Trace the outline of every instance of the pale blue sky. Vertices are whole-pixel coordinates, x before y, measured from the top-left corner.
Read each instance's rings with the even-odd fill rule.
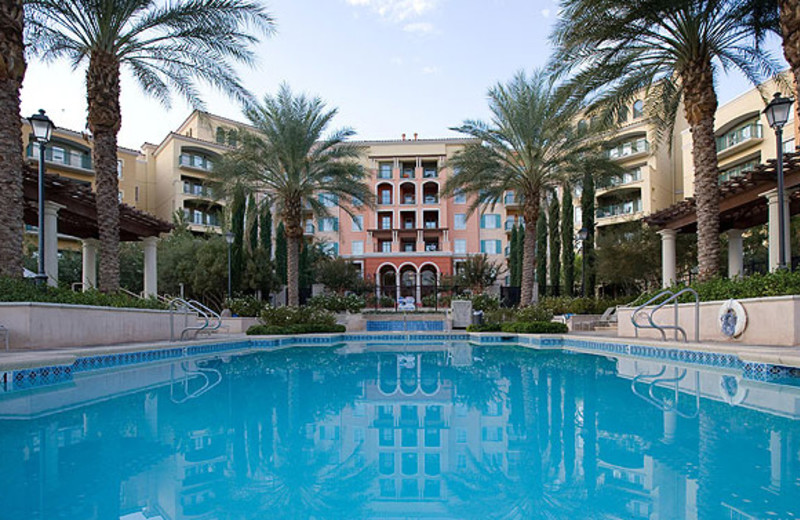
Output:
[[[245,85],[259,97],[267,92],[274,93],[281,82],[287,82],[292,88],[321,96],[330,106],[340,108],[334,127],[349,126],[356,130],[360,139],[389,139],[416,132],[423,138],[455,136],[449,129],[467,118],[487,118],[486,91],[492,84],[509,79],[517,70],[544,66],[551,51],[547,37],[558,13],[557,2],[549,0],[271,0],[266,5],[278,22],[278,33],[258,45],[259,64],[255,70],[241,70]],[[22,91],[22,113],[26,116],[43,107],[58,126],[79,130],[85,128],[86,112],[84,70],[73,71],[64,63],[46,64],[31,62]],[[186,118],[191,109],[177,97],[169,111],[142,93],[128,75],[123,80],[122,108],[123,124],[119,139],[120,145],[136,149],[145,141],[158,142]],[[206,109],[211,112],[242,121],[243,117],[237,104],[205,88]],[[748,83],[739,76],[720,77],[718,88],[722,103],[747,90]],[[779,52],[778,41],[772,41],[768,47]]]

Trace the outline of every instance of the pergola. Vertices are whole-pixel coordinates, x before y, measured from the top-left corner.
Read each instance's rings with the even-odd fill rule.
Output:
[[[45,271],[50,285],[56,285],[58,281],[58,233],[81,239],[82,243],[83,290],[96,287],[96,263],[99,229],[95,194],[89,185],[68,178],[47,174],[45,178],[45,220],[44,224],[45,252]],[[149,214],[120,202],[119,208],[120,241],[142,241],[144,245],[144,293],[149,296],[157,294],[157,241],[160,234],[170,232],[172,225]],[[38,225],[38,177],[33,168],[26,167],[23,175],[24,223],[34,226]]]
[[[774,271],[778,265],[778,237],[779,233],[776,160],[771,159],[740,176],[732,178],[720,184],[720,231],[728,233],[728,277],[743,276],[743,254],[742,231],[768,222],[769,250],[769,268]],[[647,216],[644,221],[657,229],[662,238],[662,282],[666,288],[676,281],[676,233],[696,231],[697,225],[696,202],[694,198],[688,198],[669,207]],[[791,215],[800,213],[800,161],[800,152],[784,153],[785,199],[785,243],[789,244],[789,220]],[[791,262],[791,253],[787,250],[785,254],[787,264]]]

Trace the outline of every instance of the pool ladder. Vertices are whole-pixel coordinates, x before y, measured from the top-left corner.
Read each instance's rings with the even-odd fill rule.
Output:
[[[217,369],[195,365],[194,370],[190,369],[188,361],[184,361],[179,364],[184,374],[176,382],[175,371],[175,363],[171,367],[170,400],[176,404],[181,404],[193,399],[201,396],[220,384],[222,380],[222,373]],[[190,390],[189,385],[189,381],[195,377],[199,377],[203,379],[201,386],[198,389]],[[182,387],[182,395],[176,395],[175,391],[176,383]],[[213,379],[209,375],[213,375]]]
[[[690,294],[694,296],[695,317],[694,324],[694,342],[699,342],[699,295],[694,289],[688,288],[684,288],[676,292],[669,290],[665,290],[659,293],[635,309],[631,316],[631,321],[634,327],[636,337],[638,338],[639,329],[657,329],[661,334],[662,340],[666,341],[666,330],[674,330],[675,340],[679,340],[679,333],[682,334],[684,342],[688,342],[688,337],[686,331],[679,323],[679,307],[678,298],[684,294]],[[654,322],[654,317],[655,313],[670,303],[674,303],[674,325],[660,325]],[[638,322],[637,319],[640,313],[645,315],[647,319],[647,323],[643,324]],[[647,311],[646,307],[663,299],[652,309]]]
[[[169,302],[170,320],[170,341],[175,341],[175,310],[183,310],[184,316],[184,327],[180,334],[180,340],[184,340],[186,334],[192,331],[196,331],[195,338],[202,333],[210,333],[219,329],[222,324],[222,320],[219,314],[196,300],[186,300],[182,298],[176,297]],[[193,311],[203,318],[203,325],[187,326],[188,317],[189,311]]]
[[[688,370],[674,367],[674,377],[663,377],[667,369],[667,365],[663,365],[660,371],[654,374],[639,374],[634,377],[631,382],[631,389],[634,394],[647,402],[665,412],[674,412],[681,417],[689,419],[697,417],[700,409],[700,400],[699,371],[695,371],[695,402],[694,411],[691,413],[682,412],[678,408],[680,400],[680,382],[685,379]],[[674,384],[674,397],[672,402],[656,397],[655,392],[655,388],[660,384]],[[648,385],[648,390],[646,394],[640,392],[637,383]]]

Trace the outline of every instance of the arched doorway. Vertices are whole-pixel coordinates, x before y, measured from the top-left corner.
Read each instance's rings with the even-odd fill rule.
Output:
[[[416,286],[417,284],[417,277],[416,268],[412,265],[406,265],[401,268],[400,275],[400,297],[412,297],[417,298]]]
[[[392,298],[393,300],[396,298],[397,282],[397,274],[394,265],[389,264],[380,267],[379,269],[378,276],[379,296],[384,297],[384,296]]]

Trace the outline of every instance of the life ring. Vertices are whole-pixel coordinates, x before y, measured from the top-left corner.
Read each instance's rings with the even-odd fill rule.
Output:
[[[730,338],[738,338],[744,331],[747,325],[747,315],[745,310],[741,303],[733,299],[729,299],[721,305],[718,315],[718,320],[721,332],[726,336]]]
[[[737,406],[742,404],[749,395],[749,390],[742,387],[738,378],[734,376],[724,375],[720,378],[719,385],[719,391],[720,395],[725,402],[732,406]]]

